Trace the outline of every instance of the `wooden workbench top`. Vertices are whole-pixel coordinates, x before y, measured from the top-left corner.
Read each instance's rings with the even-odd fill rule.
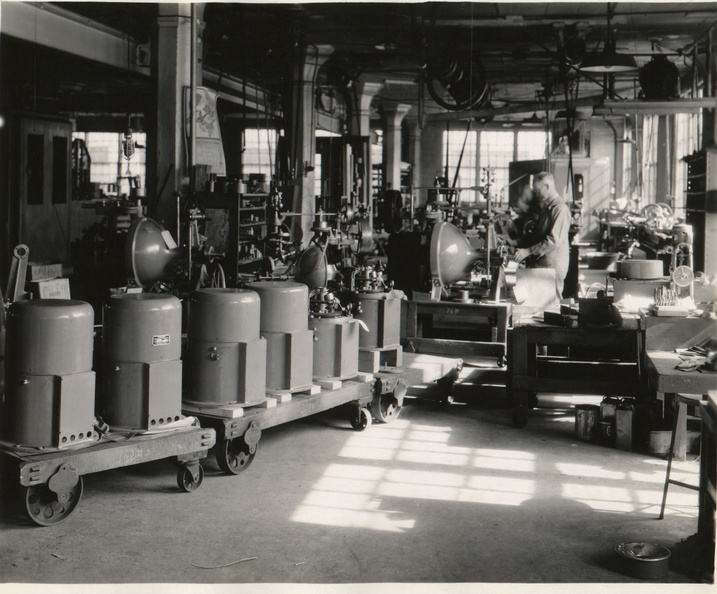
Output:
[[[675,368],[682,360],[675,352],[648,350],[646,354],[646,367],[650,384],[657,392],[664,393],[705,394],[717,394],[717,372],[709,371],[682,371]]]

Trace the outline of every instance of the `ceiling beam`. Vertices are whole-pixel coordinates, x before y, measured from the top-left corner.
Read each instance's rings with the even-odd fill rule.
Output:
[[[149,67],[138,66],[136,58],[138,45],[126,35],[105,25],[50,4],[44,3],[2,2],[0,25],[0,34],[9,36],[99,62],[103,64],[149,76],[150,72]]]

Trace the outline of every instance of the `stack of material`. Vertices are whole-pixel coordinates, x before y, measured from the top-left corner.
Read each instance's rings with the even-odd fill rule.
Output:
[[[31,284],[31,292],[35,298],[48,299],[70,299],[70,287],[68,278],[63,278],[63,268],[61,263],[33,262],[28,263],[28,280]]]

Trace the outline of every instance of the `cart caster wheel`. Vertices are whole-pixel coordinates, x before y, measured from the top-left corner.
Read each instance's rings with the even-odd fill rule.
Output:
[[[453,404],[454,400],[454,396],[451,394],[445,394],[440,397],[439,403],[443,405],[449,405]]]
[[[393,394],[380,394],[370,403],[370,411],[374,418],[380,422],[389,423],[395,420],[400,414],[402,407],[398,405],[398,401]]]
[[[505,356],[501,356],[497,361],[497,363],[498,367],[502,368],[506,367],[507,363],[507,360]]]
[[[364,407],[359,408],[355,408],[351,411],[349,419],[352,428],[357,431],[363,431],[372,424],[372,416],[368,409]]]
[[[526,427],[528,422],[527,414],[525,409],[521,408],[514,410],[513,413],[512,420],[514,427],[521,429]]]
[[[232,440],[225,440],[217,445],[216,454],[216,459],[219,466],[226,474],[238,475],[249,468],[256,454],[258,445],[250,446],[245,443],[244,439],[240,437]]]
[[[204,473],[202,466],[198,465],[198,473],[196,481],[190,469],[186,466],[181,467],[178,471],[177,476],[177,483],[180,489],[185,492],[192,492],[199,488],[203,481]]]
[[[59,497],[65,501],[59,501],[58,494],[52,491],[47,484],[34,485],[26,488],[24,496],[24,505],[27,516],[35,523],[40,526],[49,526],[59,523],[70,515],[77,506],[83,493],[83,480],[80,476],[77,484]]]

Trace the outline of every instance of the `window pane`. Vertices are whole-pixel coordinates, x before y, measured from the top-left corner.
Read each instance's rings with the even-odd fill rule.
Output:
[[[546,154],[546,144],[548,136],[545,131],[518,131],[517,136],[517,161],[544,159]]]
[[[477,185],[476,157],[477,131],[448,131],[443,133],[443,148],[444,174],[446,158],[448,163],[447,180],[448,187],[452,187],[455,179],[455,187],[462,188],[469,188]],[[476,202],[479,193],[475,190],[464,190],[459,193],[459,202]],[[458,167],[460,160],[460,169]]]
[[[513,132],[507,131],[482,131],[480,137],[480,154],[479,167],[494,170],[494,184],[491,188],[490,197],[504,202],[507,198],[506,191],[509,181],[509,163],[514,160],[514,152],[515,136]]]
[[[140,187],[146,187],[146,133],[134,132],[132,138],[135,144],[135,151],[131,159],[125,159],[121,151],[123,134],[112,132],[75,132],[72,137],[84,140],[91,160],[90,169],[90,182],[99,184],[103,192],[107,195],[117,195],[120,177],[129,178],[139,178]],[[128,192],[126,179],[123,187],[124,193]]]
[[[52,204],[63,204],[67,202],[68,160],[68,138],[63,136],[55,136],[53,139],[53,158],[52,167],[53,171],[52,190]]]
[[[242,157],[242,174],[245,178],[250,174],[264,174],[267,180],[271,180],[273,176],[275,158],[278,135],[275,130],[263,129],[249,128],[244,131],[244,151]]]

